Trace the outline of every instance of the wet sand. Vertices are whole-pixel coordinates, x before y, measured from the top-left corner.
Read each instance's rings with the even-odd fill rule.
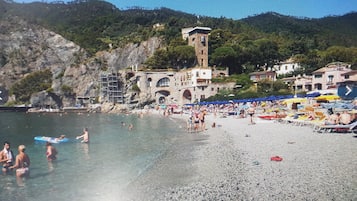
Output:
[[[175,115],[170,117],[183,133],[173,140],[173,146],[159,159],[155,165],[128,186],[124,200],[357,200],[357,138],[352,134],[323,134],[313,133],[311,127],[305,126],[297,126],[270,121],[256,120],[257,124],[249,126],[249,119],[238,119],[232,116],[225,118],[216,118],[211,115],[207,115],[207,130],[199,133],[186,133],[185,126],[185,120],[187,116]],[[271,156],[279,156],[284,159],[279,162],[271,161]],[[211,128],[212,122],[216,122],[216,128]]]

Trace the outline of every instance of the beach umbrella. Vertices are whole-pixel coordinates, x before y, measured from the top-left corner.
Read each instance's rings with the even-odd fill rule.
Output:
[[[322,96],[315,97],[314,100],[321,101],[332,101],[341,100],[341,98],[337,95],[320,95]]]
[[[306,97],[313,97],[311,98],[317,97],[321,95],[319,92],[312,92],[314,93],[306,94]]]

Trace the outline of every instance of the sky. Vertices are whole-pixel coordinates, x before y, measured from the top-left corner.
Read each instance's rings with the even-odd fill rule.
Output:
[[[357,12],[357,0],[106,0],[114,5],[121,10],[125,10],[129,8],[137,6],[146,9],[152,9],[164,7],[183,12],[200,16],[219,17],[231,18],[236,20],[263,13],[272,11],[284,15],[299,17],[316,18],[320,18],[333,15],[343,15],[352,11]],[[34,0],[14,0],[17,2],[24,3],[31,2]],[[45,2],[51,2],[51,0],[41,0]],[[68,0],[63,1],[68,2]]]

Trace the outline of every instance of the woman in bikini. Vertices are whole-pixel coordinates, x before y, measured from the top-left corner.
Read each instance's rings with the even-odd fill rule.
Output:
[[[30,159],[28,155],[25,152],[25,148],[27,148],[23,145],[20,145],[18,148],[18,152],[19,152],[17,156],[16,155],[15,165],[11,166],[10,169],[15,169],[16,167],[16,176],[19,177],[25,177],[29,176],[30,171],[29,170],[30,163]]]

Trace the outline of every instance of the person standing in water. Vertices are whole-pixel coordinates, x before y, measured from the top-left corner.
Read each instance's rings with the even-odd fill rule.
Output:
[[[7,141],[5,141],[4,144],[4,148],[1,152],[0,150],[0,163],[4,163],[3,164],[2,170],[5,175],[7,173],[10,172],[10,171],[9,167],[13,165],[14,160],[14,156],[12,150],[10,148],[10,143]]]
[[[15,169],[16,167],[16,176],[19,177],[28,177],[30,172],[29,168],[30,166],[30,160],[29,156],[25,153],[25,149],[26,149],[25,145],[20,145],[18,148],[18,152],[19,152],[17,156],[16,155],[15,165],[8,167],[11,169]]]
[[[56,157],[58,153],[56,149],[50,142],[46,142],[46,155],[47,159],[49,162],[57,159],[57,157]]]
[[[88,130],[89,129],[85,128],[84,127],[82,135],[76,137],[76,139],[82,139],[82,141],[80,142],[85,143],[89,143],[89,135]]]

